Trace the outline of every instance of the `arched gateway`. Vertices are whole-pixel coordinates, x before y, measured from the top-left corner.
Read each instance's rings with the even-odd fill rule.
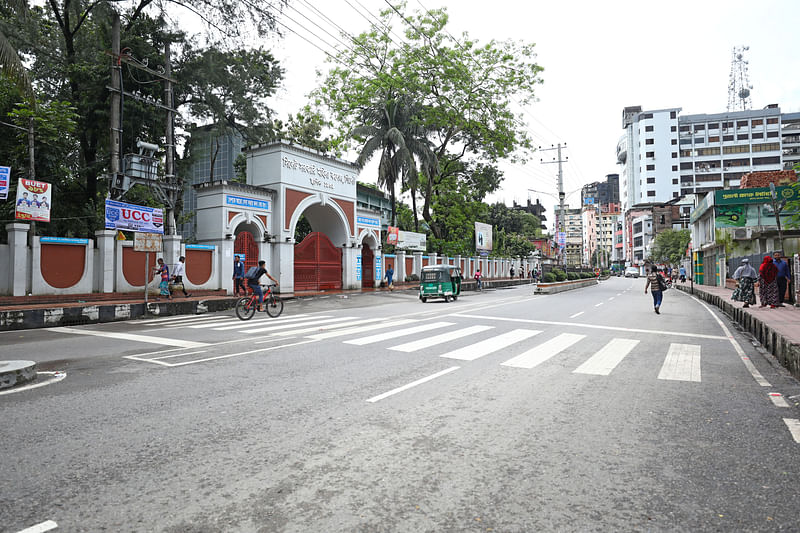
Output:
[[[233,254],[244,254],[246,266],[257,264],[258,259],[264,259],[271,274],[279,280],[281,293],[337,289],[350,289],[375,286],[381,279],[380,226],[379,216],[371,211],[359,209],[356,202],[357,167],[349,162],[324,156],[318,152],[284,142],[247,147],[247,184],[215,182],[198,185],[197,231],[198,242],[220,245],[222,279],[232,278]],[[295,243],[295,229],[302,215],[310,224],[313,232],[301,243]]]

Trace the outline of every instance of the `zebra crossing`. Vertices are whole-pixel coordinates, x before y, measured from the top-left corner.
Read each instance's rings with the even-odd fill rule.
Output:
[[[588,335],[570,332],[561,332],[540,342],[533,342],[536,336],[547,337],[552,331],[520,327],[502,332],[497,326],[487,324],[465,325],[454,320],[428,322],[414,317],[373,317],[337,316],[322,314],[300,314],[273,319],[265,317],[243,322],[236,317],[224,316],[204,316],[178,317],[141,321],[142,326],[152,329],[197,329],[254,335],[277,341],[298,336],[303,342],[332,341],[354,346],[378,346],[393,352],[409,353],[424,352],[446,359],[465,361],[472,361],[498,353],[514,355],[498,364],[503,367],[525,370],[534,369],[559,356],[570,356],[585,352],[578,347],[592,339],[587,340]],[[670,381],[701,382],[701,346],[696,344],[670,343],[656,379]],[[640,343],[638,339],[614,337],[571,371],[575,374],[609,376],[630,355],[635,352]],[[463,344],[464,339],[469,343],[452,349],[442,348],[454,343]],[[170,354],[169,358],[181,356]]]

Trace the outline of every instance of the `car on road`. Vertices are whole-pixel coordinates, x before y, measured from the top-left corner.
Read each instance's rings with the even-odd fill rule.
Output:
[[[629,277],[638,278],[639,276],[639,268],[637,267],[627,267],[624,273],[624,277],[628,278]]]

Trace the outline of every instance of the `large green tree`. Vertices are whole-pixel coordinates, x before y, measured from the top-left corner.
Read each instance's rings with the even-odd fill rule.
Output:
[[[687,229],[677,230],[667,229],[658,233],[655,238],[651,250],[651,259],[658,263],[679,264],[681,260],[685,255],[691,236],[691,231]]]
[[[353,45],[337,54],[336,62],[315,94],[316,102],[326,107],[338,125],[341,137],[347,141],[356,127],[362,125],[363,110],[369,108],[384,95],[400,94],[417,105],[417,119],[424,129],[440,164],[437,172],[421,180],[422,216],[429,224],[436,238],[443,239],[446,232],[441,214],[432,213],[435,206],[443,207],[445,203],[437,202],[437,189],[459,174],[464,162],[475,160],[491,163],[511,156],[531,145],[519,106],[524,106],[533,101],[535,86],[541,82],[541,67],[535,63],[534,45],[510,41],[479,43],[464,32],[457,40],[447,30],[448,15],[445,9],[409,13],[404,2],[381,13],[379,22],[355,38]],[[405,40],[401,43],[395,42],[387,29],[402,24]]]

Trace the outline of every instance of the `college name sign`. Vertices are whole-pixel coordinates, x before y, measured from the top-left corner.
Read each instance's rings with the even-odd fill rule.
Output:
[[[715,205],[725,205],[758,204],[768,203],[772,200],[770,188],[763,187],[761,188],[755,188],[731,190],[723,190],[715,191]],[[775,188],[777,201],[792,201],[798,199],[798,192],[792,187],[781,186]]]
[[[355,175],[340,173],[325,167],[293,158],[285,155],[281,157],[281,167],[292,170],[307,175],[310,185],[315,188],[327,189],[332,191],[336,189],[337,185],[354,186],[356,182]]]
[[[226,195],[226,204],[239,207],[266,211],[270,211],[270,206],[269,201],[230,195]]]

